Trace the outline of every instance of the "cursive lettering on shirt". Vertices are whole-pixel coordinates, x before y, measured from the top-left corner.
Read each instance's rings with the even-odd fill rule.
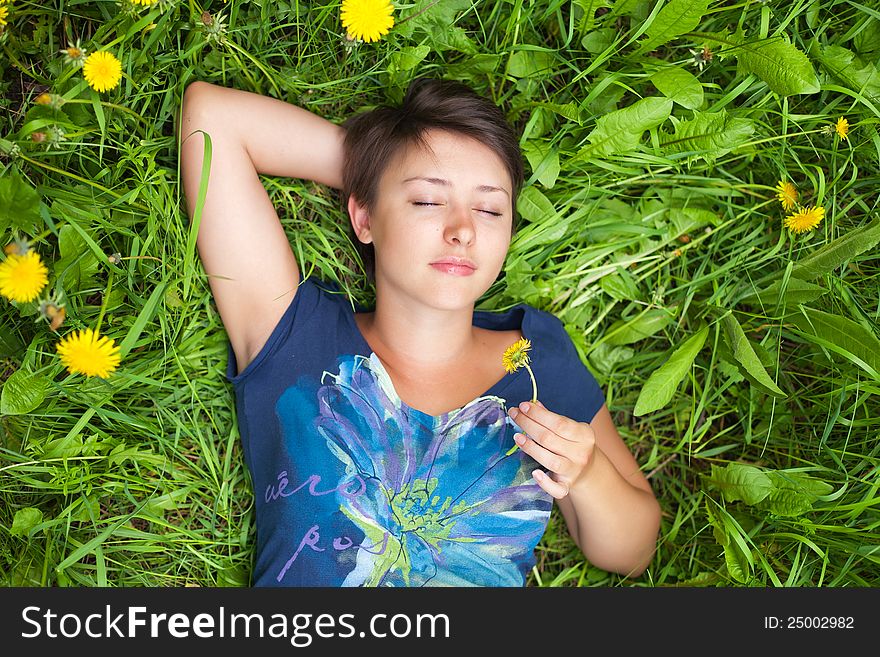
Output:
[[[322,491],[317,489],[322,479],[319,474],[311,474],[304,482],[292,489],[288,488],[290,484],[286,470],[278,474],[276,484],[267,486],[265,494],[266,503],[289,497],[308,486],[308,492],[313,496],[322,496],[337,492],[348,498],[353,498],[363,494],[366,488],[366,484],[363,478],[356,474],[352,477],[344,480],[334,488]]]
[[[311,526],[302,539],[296,551],[279,572],[276,577],[276,581],[280,582],[301,553],[304,547],[308,546],[312,550],[316,552],[324,552],[326,548],[319,547],[318,543],[320,539],[319,524]],[[386,529],[381,540],[372,545],[359,545],[354,549],[360,549],[370,553],[379,555],[384,554],[388,545],[389,533]],[[341,551],[352,548],[353,542],[349,537],[345,536],[335,538],[332,543],[333,549],[337,551]]]

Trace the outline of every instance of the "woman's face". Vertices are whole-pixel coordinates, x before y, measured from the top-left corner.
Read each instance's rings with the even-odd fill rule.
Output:
[[[503,161],[488,147],[473,139],[446,131],[430,130],[425,135],[430,151],[413,146],[398,154],[385,170],[380,180],[376,204],[367,229],[357,232],[363,242],[373,242],[375,251],[375,273],[377,289],[404,294],[435,308],[452,309],[473,305],[492,284],[500,272],[510,244],[512,223],[512,182]],[[437,262],[447,258],[462,258],[471,262],[475,268],[454,268]]]

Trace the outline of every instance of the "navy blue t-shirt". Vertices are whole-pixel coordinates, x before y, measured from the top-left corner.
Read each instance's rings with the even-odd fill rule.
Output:
[[[226,376],[234,388],[237,417],[246,462],[255,488],[257,541],[254,586],[522,586],[535,561],[534,550],[545,531],[554,500],[531,477],[537,462],[520,450],[507,455],[518,429],[506,409],[532,398],[532,379],[525,368],[509,373],[478,398],[451,412],[434,417],[407,405],[397,396],[390,377],[356,325],[352,304],[335,284],[309,278],[304,281],[261,351],[240,375],[230,343]],[[605,402],[597,381],[581,361],[559,318],[524,303],[504,312],[474,311],[473,325],[492,330],[518,330],[531,341],[530,364],[536,380],[539,400],[551,411],[589,423]]]

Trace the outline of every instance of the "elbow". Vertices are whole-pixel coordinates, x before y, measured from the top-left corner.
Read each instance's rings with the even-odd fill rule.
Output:
[[[178,113],[178,120],[180,125],[175,124],[175,136],[179,138],[181,134],[181,125],[186,126],[188,130],[182,134],[185,140],[193,131],[192,128],[195,122],[202,113],[202,109],[205,105],[204,99],[210,92],[214,86],[210,83],[199,80],[195,80],[187,84],[185,88]]]
[[[596,566],[604,570],[618,574],[628,578],[636,578],[644,574],[653,560],[657,547],[659,537],[662,511],[658,502],[652,495],[649,502],[641,512],[642,516],[638,525],[640,529],[635,534],[631,534],[626,545],[618,545],[613,549],[608,549],[601,554],[595,555],[591,562]]]
[[[214,86],[210,83],[200,80],[193,80],[186,85],[183,96],[183,104],[192,103],[196,98],[201,96],[208,92],[208,90]]]
[[[662,511],[658,501],[652,497],[652,503],[649,507],[645,524],[645,539],[640,543],[639,548],[633,556],[628,568],[616,571],[628,577],[639,577],[645,572],[653,560],[657,548],[660,531]]]

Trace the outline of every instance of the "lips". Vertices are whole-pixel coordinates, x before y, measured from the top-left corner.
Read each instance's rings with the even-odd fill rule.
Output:
[[[451,257],[445,257],[431,263],[432,266],[441,265],[447,265],[459,267],[466,267],[476,271],[477,266],[474,262],[466,258],[455,257],[449,256]]]
[[[452,256],[448,256],[431,263],[431,267],[446,274],[457,276],[471,276],[477,268],[474,262],[466,258]]]

